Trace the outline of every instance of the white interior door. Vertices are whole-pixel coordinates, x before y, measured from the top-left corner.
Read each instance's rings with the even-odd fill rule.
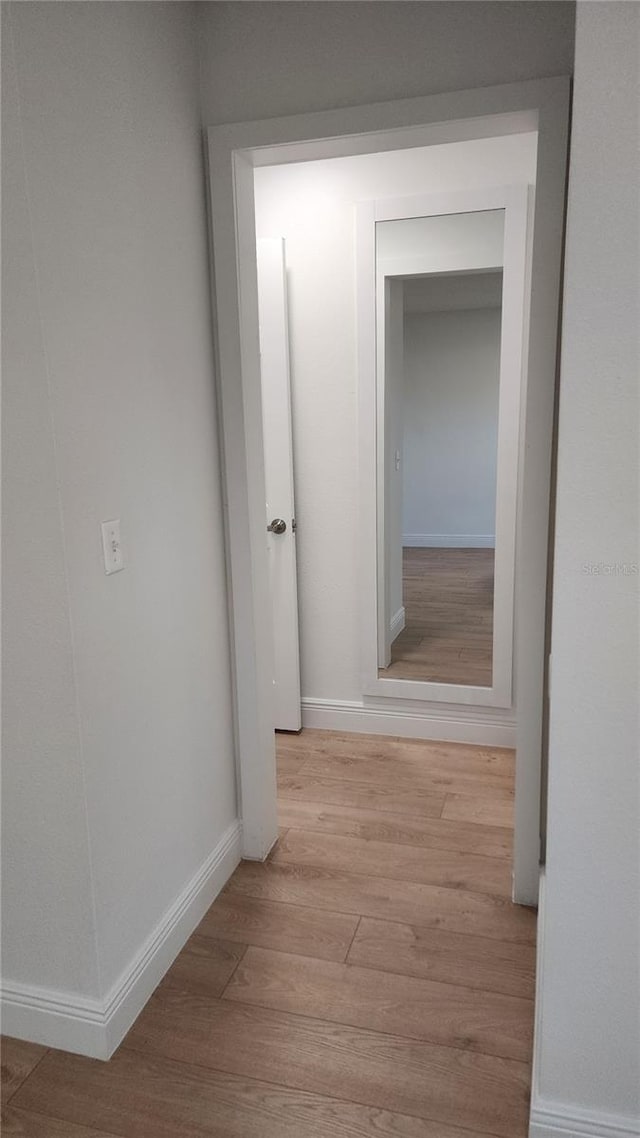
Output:
[[[378,389],[378,438],[384,439],[384,446],[377,451],[377,491],[379,495],[377,540],[378,544],[378,663],[380,668],[387,668],[391,661],[391,645],[404,627],[402,564],[402,411],[404,318],[403,313],[403,282],[388,277],[377,294],[379,335],[376,346],[378,373],[385,376],[385,383]]]
[[[300,681],[293,462],[285,257],[283,238],[261,238],[257,242],[258,293],[266,500],[266,527],[273,622],[274,666],[273,684],[274,706],[274,725],[276,729],[298,731],[301,726]]]

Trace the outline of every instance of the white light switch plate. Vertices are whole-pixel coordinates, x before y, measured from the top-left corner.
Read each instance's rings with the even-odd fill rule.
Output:
[[[120,519],[113,519],[102,523],[101,528],[105,572],[108,576],[125,568],[120,536]]]

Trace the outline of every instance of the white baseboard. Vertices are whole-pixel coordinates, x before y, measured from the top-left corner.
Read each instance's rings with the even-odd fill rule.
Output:
[[[591,1111],[587,1112],[559,1102],[544,1099],[539,1090],[540,1053],[541,1033],[544,1014],[543,998],[545,907],[546,879],[544,869],[540,876],[537,931],[536,993],[535,1005],[536,1011],[533,1058],[532,1081],[532,1097],[530,1115],[529,1138],[640,1138],[640,1119],[634,1119]]]
[[[495,548],[495,535],[461,534],[452,535],[434,534],[407,534],[402,537],[403,547],[412,548]]]
[[[302,698],[302,715],[303,727],[371,734],[391,735],[437,741],[468,743],[499,747],[514,747],[516,736],[515,724],[512,713],[492,712],[491,717],[481,715],[477,708],[470,713],[468,708],[443,715],[440,709],[393,708],[368,703]]]
[[[2,1031],[7,1035],[100,1059],[109,1059],[179,952],[235,869],[241,858],[241,824],[237,820],[226,831],[214,849],[143,944],[103,1000],[80,997],[74,994],[21,985],[3,985],[1,997]]]
[[[529,1138],[640,1138],[640,1121],[622,1117],[594,1113],[576,1112],[576,1108],[557,1103],[547,1103],[539,1099],[532,1105]]]
[[[7,984],[2,989],[1,1008],[2,1034],[20,1039],[85,1055],[92,1058],[107,1059],[110,1054],[107,1047],[104,1011],[103,1003],[96,999],[80,997],[74,994],[32,986]]]
[[[390,625],[390,637],[392,643],[405,628],[405,609],[403,605],[395,614],[392,619]]]

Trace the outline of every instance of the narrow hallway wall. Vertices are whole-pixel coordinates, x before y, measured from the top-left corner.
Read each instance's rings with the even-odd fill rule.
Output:
[[[3,339],[5,392],[5,631],[3,980],[18,991],[56,991],[63,1001],[104,997],[138,954],[236,819],[227,611],[207,255],[207,239],[194,6],[190,4],[69,3],[4,4],[3,69],[8,87],[2,129],[11,163],[4,185],[5,285],[10,333]],[[125,571],[106,577],[102,560],[100,522],[121,518]]]

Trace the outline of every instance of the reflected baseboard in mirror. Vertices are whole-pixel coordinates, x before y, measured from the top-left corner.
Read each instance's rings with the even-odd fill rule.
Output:
[[[494,550],[489,548],[405,548],[403,552],[403,598],[405,614],[405,627],[391,644],[391,665],[378,671],[381,678],[406,679],[490,687],[492,682],[493,612],[494,578]]]

